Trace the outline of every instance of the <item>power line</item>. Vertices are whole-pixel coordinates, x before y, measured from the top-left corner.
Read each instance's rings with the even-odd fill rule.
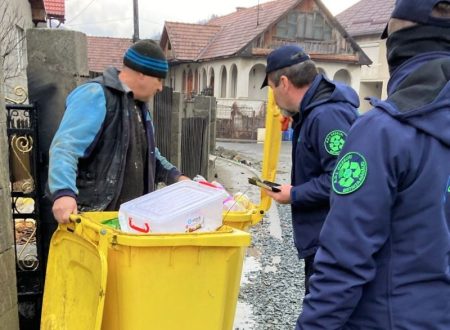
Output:
[[[87,9],[95,0],[93,0],[85,7],[77,14],[68,22],[70,22],[74,21],[77,17]]]
[[[81,23],[75,24],[65,24],[66,27],[78,26],[89,25],[94,25],[108,23],[124,21],[127,21],[131,19],[132,18],[125,18],[121,19],[117,19],[104,21],[94,22]]]

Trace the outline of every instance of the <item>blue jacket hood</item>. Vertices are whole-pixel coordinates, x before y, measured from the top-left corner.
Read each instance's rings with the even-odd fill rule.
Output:
[[[327,103],[342,102],[347,103],[354,108],[358,108],[360,104],[358,95],[352,88],[344,84],[334,81],[329,80],[329,79],[321,74],[318,74],[307,91],[300,105],[300,112],[304,117],[313,109],[320,105]]]
[[[389,96],[386,102],[375,100],[371,100],[372,105],[383,110],[396,119],[432,136],[444,144],[450,147],[450,53],[426,54],[414,58],[403,65],[392,75],[389,90]]]

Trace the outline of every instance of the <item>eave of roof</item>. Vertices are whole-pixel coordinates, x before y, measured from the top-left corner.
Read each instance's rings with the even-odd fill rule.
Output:
[[[201,51],[210,43],[212,38],[221,30],[221,26],[173,22],[165,22],[163,34],[163,38],[167,38],[172,47],[173,55],[177,60],[197,60]],[[185,38],[185,34],[189,34],[190,38]]]
[[[376,35],[380,36],[384,29],[389,19],[395,3],[395,0],[379,0],[375,1],[371,0],[361,0],[341,13],[336,16],[336,18],[348,32],[353,37],[372,35]]]
[[[213,19],[207,24],[218,25],[223,27],[216,37],[200,55],[198,59],[209,59],[238,54],[240,52],[257,37],[267,30],[273,24],[285,13],[299,4],[303,0],[280,0],[268,2],[255,6],[239,10],[230,14]]]
[[[42,22],[46,22],[46,15],[44,7],[44,3],[43,0],[29,0],[30,5],[32,14],[32,20],[34,24],[36,24]]]
[[[356,42],[348,33],[346,30],[340,23],[336,17],[334,17],[324,4],[323,4],[321,0],[314,0],[321,9],[324,13],[325,12],[328,17],[333,23],[334,25],[345,39],[350,43],[358,55],[357,57],[358,59],[358,63],[362,65],[370,65],[374,62],[370,59]]]

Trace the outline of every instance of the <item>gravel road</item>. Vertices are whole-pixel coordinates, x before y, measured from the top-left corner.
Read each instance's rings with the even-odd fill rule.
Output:
[[[234,326],[234,330],[294,329],[296,320],[301,310],[301,303],[304,293],[303,262],[299,260],[293,244],[290,205],[280,205],[272,204],[271,209],[259,224],[250,229],[252,236],[252,243],[248,250],[244,263],[244,267],[236,316]],[[248,185],[247,177],[261,173],[262,144],[217,142],[217,153],[216,165],[217,181],[221,182],[229,192],[245,192],[253,202],[259,202],[259,189]],[[283,142],[280,154],[276,182],[289,182],[290,172],[290,142]]]

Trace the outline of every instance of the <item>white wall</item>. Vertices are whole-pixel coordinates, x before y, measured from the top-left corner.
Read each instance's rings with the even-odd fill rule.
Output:
[[[360,97],[360,104],[361,102],[360,111],[362,113],[366,112],[372,108],[372,107],[369,102],[364,98],[368,97],[372,97],[381,98],[382,96],[382,82],[361,82],[359,95]]]
[[[359,92],[361,76],[361,68],[359,65],[349,64],[336,63],[322,62],[316,61],[316,64],[319,69],[319,72],[323,70],[328,78],[334,80],[335,76],[338,71],[343,70],[347,71],[350,77],[350,85],[357,93]]]
[[[0,16],[5,15],[0,24],[0,57],[7,52],[10,54],[6,57],[4,64],[4,91],[7,98],[18,99],[19,97],[14,94],[14,88],[19,86],[27,88],[26,71],[27,62],[26,55],[26,44],[25,35],[26,29],[33,27],[31,8],[28,0],[0,0]]]
[[[365,92],[370,93],[371,88],[366,89],[367,86],[374,86],[379,83],[381,86],[381,95],[376,89],[377,95],[372,95],[381,98],[386,98],[387,94],[386,88],[389,77],[389,72],[386,57],[386,44],[385,40],[381,40],[378,35],[370,37],[360,38],[356,40],[360,46],[373,62],[373,64],[369,66],[363,66],[361,69],[361,83],[366,83]]]
[[[196,68],[200,76],[200,91],[205,88],[202,77],[203,73],[204,68],[207,74],[207,84],[209,84],[211,76],[211,69],[214,69],[214,96],[218,99],[231,99],[232,90],[231,71],[233,64],[237,69],[237,82],[235,99],[255,101],[267,100],[267,89],[259,89],[265,77],[266,58],[250,59],[235,58],[209,62],[182,64],[171,68],[169,74],[169,79],[166,80],[166,85],[170,85],[170,81],[176,81],[172,86],[175,91],[181,91],[182,84],[183,70],[187,73],[190,67],[194,73]],[[333,79],[339,70],[345,70],[350,75],[350,86],[358,92],[360,88],[361,74],[361,70],[360,65],[323,62],[316,62],[317,66],[324,71],[329,78]],[[226,97],[221,98],[222,76],[221,76],[223,68],[225,68],[227,75]]]

